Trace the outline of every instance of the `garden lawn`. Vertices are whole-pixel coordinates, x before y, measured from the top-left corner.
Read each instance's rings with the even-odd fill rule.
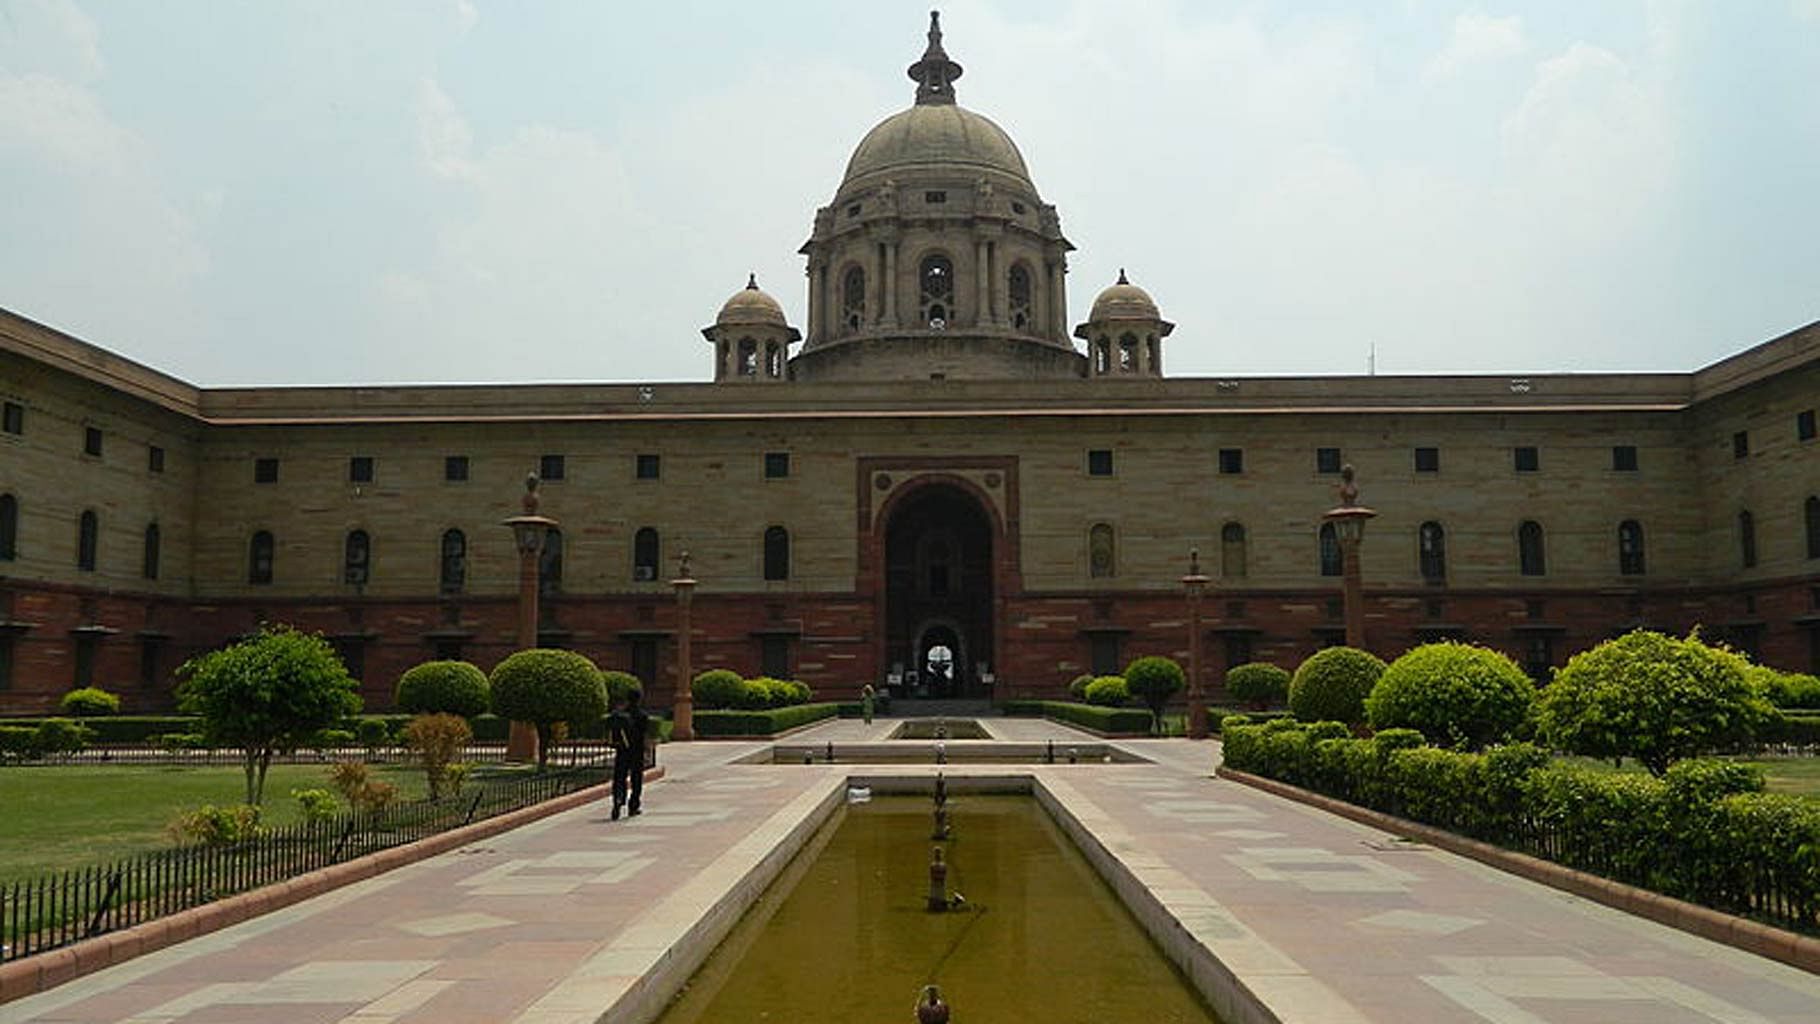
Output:
[[[1820,756],[1785,756],[1772,756],[1727,758],[1745,764],[1754,765],[1763,771],[1768,791],[1796,795],[1820,802]],[[1633,760],[1626,759],[1621,768],[1615,768],[1609,760],[1599,760],[1582,757],[1565,757],[1560,760],[1604,771],[1644,772],[1643,768]]]
[[[0,884],[50,872],[102,862],[174,845],[166,826],[181,813],[207,804],[236,806],[245,798],[244,772],[237,766],[149,766],[59,765],[0,767]],[[279,826],[299,819],[299,808],[290,791],[308,788],[330,789],[327,764],[271,766],[265,783],[264,822]],[[373,766],[373,776],[398,787],[400,800],[422,799],[426,789],[421,769],[403,766]]]

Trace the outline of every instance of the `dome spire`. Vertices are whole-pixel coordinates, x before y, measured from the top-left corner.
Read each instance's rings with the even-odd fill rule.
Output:
[[[961,76],[963,68],[948,57],[942,45],[942,34],[939,22],[939,11],[931,11],[927,47],[921,59],[908,68],[908,76],[918,83],[915,98],[916,105],[955,104],[953,82]]]

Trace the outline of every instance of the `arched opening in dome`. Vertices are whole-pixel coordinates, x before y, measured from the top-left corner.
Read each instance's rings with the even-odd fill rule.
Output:
[[[1093,345],[1094,373],[1103,375],[1110,371],[1110,343],[1108,338],[1101,336]]]
[[[738,346],[738,358],[737,373],[743,377],[752,377],[757,375],[757,345],[754,339],[748,337],[739,339]]]
[[[1130,373],[1135,371],[1138,357],[1138,341],[1135,335],[1128,333],[1121,336],[1119,340],[1118,369],[1120,373]]]
[[[954,290],[952,261],[945,254],[930,254],[922,260],[919,272],[921,310],[923,322],[933,328],[940,329],[950,317],[953,303]]]
[[[1025,330],[1031,325],[1032,293],[1031,276],[1027,267],[1021,262],[1013,265],[1010,269],[1007,283],[1008,313],[1012,326],[1018,330]]]
[[[784,363],[783,346],[776,342],[766,342],[766,375],[773,379],[781,378],[784,374]]]
[[[866,321],[866,275],[862,268],[856,266],[848,269],[843,276],[842,295],[842,323],[847,332],[857,331]]]

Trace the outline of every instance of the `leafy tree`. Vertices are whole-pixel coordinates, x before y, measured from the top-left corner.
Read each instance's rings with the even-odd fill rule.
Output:
[[[486,712],[491,701],[487,676],[474,664],[457,660],[435,660],[419,664],[406,671],[400,678],[396,688],[395,701],[400,710],[413,714],[430,714],[445,713],[471,718]]]
[[[1663,776],[1673,762],[1751,739],[1756,729],[1770,721],[1775,711],[1747,679],[1748,662],[1731,651],[1703,643],[1695,633],[1684,640],[1641,629],[1573,656],[1540,695],[1537,718],[1539,735],[1544,742],[1570,752],[1601,758],[1633,757],[1654,775]]]
[[[295,749],[315,733],[362,709],[357,685],[325,639],[282,625],[268,625],[246,640],[194,658],[180,667],[179,703],[183,711],[201,716],[210,739],[242,750],[247,803],[256,806],[261,802],[266,772],[274,754]]]
[[[1306,722],[1333,720],[1355,727],[1365,720],[1364,701],[1386,667],[1383,661],[1366,651],[1344,646],[1335,646],[1318,651],[1299,666],[1292,679],[1289,691],[1289,706],[1294,718]]]
[[[539,737],[538,771],[545,769],[557,723],[584,723],[605,717],[608,707],[606,686],[597,667],[587,657],[566,650],[536,648],[517,651],[500,662],[491,673],[493,712],[510,720],[531,723]]]
[[[1155,728],[1161,729],[1163,710],[1170,696],[1184,688],[1185,674],[1180,665],[1172,659],[1161,656],[1146,656],[1134,660],[1125,668],[1124,677],[1128,692],[1151,708]]]
[[[472,731],[466,719],[453,714],[436,713],[416,716],[403,730],[402,738],[406,746],[418,756],[425,771],[428,793],[431,800],[440,799],[444,794],[451,766],[472,739]]]
[[[1264,710],[1272,703],[1285,701],[1287,697],[1291,676],[1289,672],[1271,663],[1254,662],[1233,667],[1227,672],[1225,682],[1227,694],[1234,699],[1247,702],[1256,710]]]
[[[1454,642],[1439,642],[1415,647],[1390,663],[1364,702],[1373,729],[1414,728],[1437,744],[1476,750],[1508,738],[1527,719],[1536,693],[1532,682],[1510,658],[1495,650]]]

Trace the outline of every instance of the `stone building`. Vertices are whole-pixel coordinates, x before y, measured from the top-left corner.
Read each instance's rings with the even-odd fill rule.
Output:
[[[175,665],[264,621],[287,621],[329,636],[380,708],[401,670],[430,657],[465,657],[488,667],[513,647],[517,557],[507,528],[527,469],[541,474],[544,512],[560,522],[543,553],[543,640],[641,675],[662,704],[674,685],[675,603],[669,581],[683,550],[693,553],[695,665],[801,678],[831,696],[907,677],[938,644],[953,651],[959,695],[1056,695],[1077,673],[1111,671],[1140,653],[1187,654],[1182,576],[1194,547],[1212,579],[1200,637],[1206,683],[1216,689],[1226,666],[1259,658],[1287,665],[1342,636],[1337,547],[1320,525],[1343,462],[1355,464],[1377,517],[1362,548],[1369,646],[1388,656],[1429,638],[1460,637],[1503,649],[1540,676],[1575,651],[1633,626],[1705,630],[1776,666],[1820,669],[1820,323],[1690,373],[1183,379],[1163,374],[1172,327],[1148,294],[1120,276],[1070,329],[1064,279],[1070,244],[1007,133],[954,101],[960,71],[932,25],[927,52],[910,68],[916,103],[866,133],[806,243],[810,322],[800,331],[752,280],[703,328],[711,383],[201,389],[9,312],[0,315],[0,712],[42,712],[72,685],[103,684],[143,710],[169,706]]]

